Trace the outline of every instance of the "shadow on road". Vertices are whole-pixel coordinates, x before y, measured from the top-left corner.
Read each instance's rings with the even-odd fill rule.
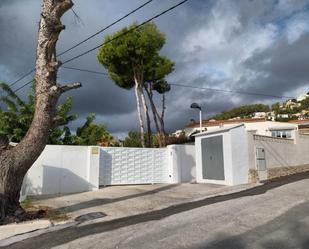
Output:
[[[114,203],[127,200],[144,196],[151,195],[164,191],[177,187],[180,184],[172,184],[166,186],[160,187],[153,190],[148,191],[144,191],[140,193],[120,197],[111,199],[105,198],[98,198],[83,202],[63,207],[56,209],[58,211],[72,212],[84,209],[86,209],[111,203]]]
[[[76,227],[76,226],[53,232],[44,234],[34,238],[28,239],[8,247],[7,248],[50,248],[87,236],[95,234],[102,233],[128,226],[150,221],[159,220],[175,214],[177,214],[197,208],[213,204],[248,196],[252,196],[264,194],[269,190],[297,181],[309,178],[309,172],[304,173],[286,177],[266,183],[264,185],[234,193],[216,196],[207,198],[197,201],[180,204],[172,206],[163,209],[145,213],[103,222]],[[245,247],[235,247],[233,248],[241,249]],[[230,249],[232,247],[225,247]],[[220,248],[225,248],[223,247],[217,247]]]

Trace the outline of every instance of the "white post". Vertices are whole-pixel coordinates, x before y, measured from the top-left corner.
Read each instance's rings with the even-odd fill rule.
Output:
[[[202,111],[200,108],[200,133],[202,133]]]

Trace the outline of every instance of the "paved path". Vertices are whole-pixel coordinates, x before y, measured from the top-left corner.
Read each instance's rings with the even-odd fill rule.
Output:
[[[32,203],[43,206],[49,206],[59,210],[63,210],[73,219],[79,216],[95,212],[101,212],[107,214],[103,221],[134,215],[164,208],[193,200],[195,199],[217,194],[235,189],[230,187],[212,184],[191,184],[169,184],[141,185],[114,186],[110,187],[102,188],[100,190],[96,191],[60,196],[39,197]],[[242,188],[248,186],[240,186],[240,190]]]
[[[181,204],[163,209],[113,220],[73,227],[43,235],[15,244],[7,248],[94,248],[148,248],[198,248],[217,249],[221,248],[234,249],[264,249],[309,248],[309,179],[302,179],[309,174],[301,176],[291,177],[283,181],[275,182],[237,193],[213,197],[189,203]]]

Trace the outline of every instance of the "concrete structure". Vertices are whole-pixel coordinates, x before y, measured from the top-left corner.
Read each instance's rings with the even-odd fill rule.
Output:
[[[171,177],[169,182],[172,183],[195,182],[196,178],[196,161],[195,146],[193,145],[170,145],[169,147],[168,145],[169,170],[169,174]]]
[[[295,139],[286,139],[269,137],[251,134],[248,134],[249,156],[249,160],[250,176],[253,181],[256,176],[255,181],[261,180],[265,180],[301,172],[309,171],[309,155],[308,151],[309,143],[309,136],[307,135],[296,134]]]
[[[248,145],[247,134],[244,125],[236,125],[225,128],[220,128],[216,130],[206,132],[195,136],[196,148],[196,178],[198,183],[214,183],[228,185],[236,185],[246,183],[248,183],[248,173],[249,169],[248,162]]]
[[[190,182],[195,180],[195,150],[193,145],[173,145],[166,148],[157,149],[111,147],[64,146],[48,145],[29,171],[24,180],[21,195],[23,199],[27,195],[39,195],[71,193],[96,190],[102,185],[142,184]]]
[[[47,145],[43,152],[28,172],[24,180],[24,183],[22,189],[22,196],[27,195],[32,195],[68,193],[97,190],[99,187],[99,180],[98,176],[99,172],[99,147],[75,146],[69,146]]]
[[[287,136],[287,132],[283,137],[283,132],[289,131],[290,126],[285,127],[281,126],[269,128],[265,130],[265,126],[261,126],[261,130],[267,134],[271,133],[271,136],[258,134],[256,130],[250,129],[250,125],[239,125],[219,128],[196,135],[196,142],[197,182],[209,182],[230,185],[261,181],[301,172],[309,171],[309,155],[307,152],[309,145],[309,136],[300,134],[296,129],[292,130],[291,136]],[[273,135],[276,131],[276,136]]]

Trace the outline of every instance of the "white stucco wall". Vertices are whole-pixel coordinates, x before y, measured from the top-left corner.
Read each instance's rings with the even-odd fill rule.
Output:
[[[308,151],[309,145],[309,136],[303,135],[296,135],[296,140],[281,139],[275,138],[250,135],[248,138],[249,143],[251,144],[249,152],[249,164],[251,169],[256,169],[256,163],[255,152],[257,147],[265,149],[266,167],[269,168],[281,167],[294,166],[298,166],[302,165],[309,164],[309,155]]]
[[[234,185],[243,184],[248,182],[249,160],[248,143],[247,132],[244,128],[240,127],[235,129],[230,130],[231,137],[232,159],[232,185]]]
[[[248,168],[249,170],[248,162],[249,158],[248,151],[248,146],[247,133],[244,126],[240,124],[240,126],[229,129],[224,129],[217,131],[213,133],[209,132],[195,138],[196,154],[196,178],[198,183],[212,183],[228,185],[234,185],[246,183],[248,182]],[[202,168],[202,155],[201,140],[204,138],[213,137],[216,136],[223,136],[223,150],[224,172],[225,180],[215,180],[203,179]]]
[[[192,182],[196,181],[196,161],[195,146],[193,145],[170,145],[168,146],[167,147],[168,151],[169,163],[169,175],[171,176],[170,180],[171,183]]]
[[[47,145],[41,155],[28,172],[24,180],[24,183],[22,189],[22,195],[33,195],[66,193],[70,193],[94,190],[98,188],[99,155],[99,150],[94,149],[97,147],[75,146],[67,146]]]
[[[288,128],[292,130],[293,129],[297,130],[298,125],[285,122],[264,121],[258,121],[260,122],[243,122],[244,126],[247,131],[256,131],[256,134],[267,136],[271,136],[271,131],[270,129],[276,128],[280,129],[280,128],[284,129]],[[207,131],[211,132],[216,130],[220,128],[220,126],[209,126],[208,128],[207,126]],[[233,127],[238,124],[233,124],[225,124],[221,127],[224,128],[229,128]],[[295,134],[293,131],[292,134],[293,139]]]
[[[21,192],[21,199],[28,195],[41,195],[71,193],[95,190],[99,188],[100,182],[104,177],[102,167],[106,159],[110,165],[108,169],[109,174],[113,177],[117,175],[124,181],[111,182],[107,185],[114,184],[129,184],[152,183],[171,183],[190,182],[195,181],[195,175],[196,171],[195,162],[195,145],[171,145],[166,148],[158,149],[128,148],[110,148],[79,146],[66,146],[48,145],[26,175]],[[124,167],[117,167],[120,165]]]
[[[256,134],[261,135],[267,136],[271,136],[271,129],[279,129],[277,130],[284,129],[289,129],[294,130],[292,133],[292,138],[296,137],[295,136],[295,130],[297,130],[298,125],[288,123],[286,122],[277,122],[269,121],[266,121],[262,122],[257,122],[253,123],[247,122],[249,123],[244,123],[245,127],[247,131],[256,131]]]

